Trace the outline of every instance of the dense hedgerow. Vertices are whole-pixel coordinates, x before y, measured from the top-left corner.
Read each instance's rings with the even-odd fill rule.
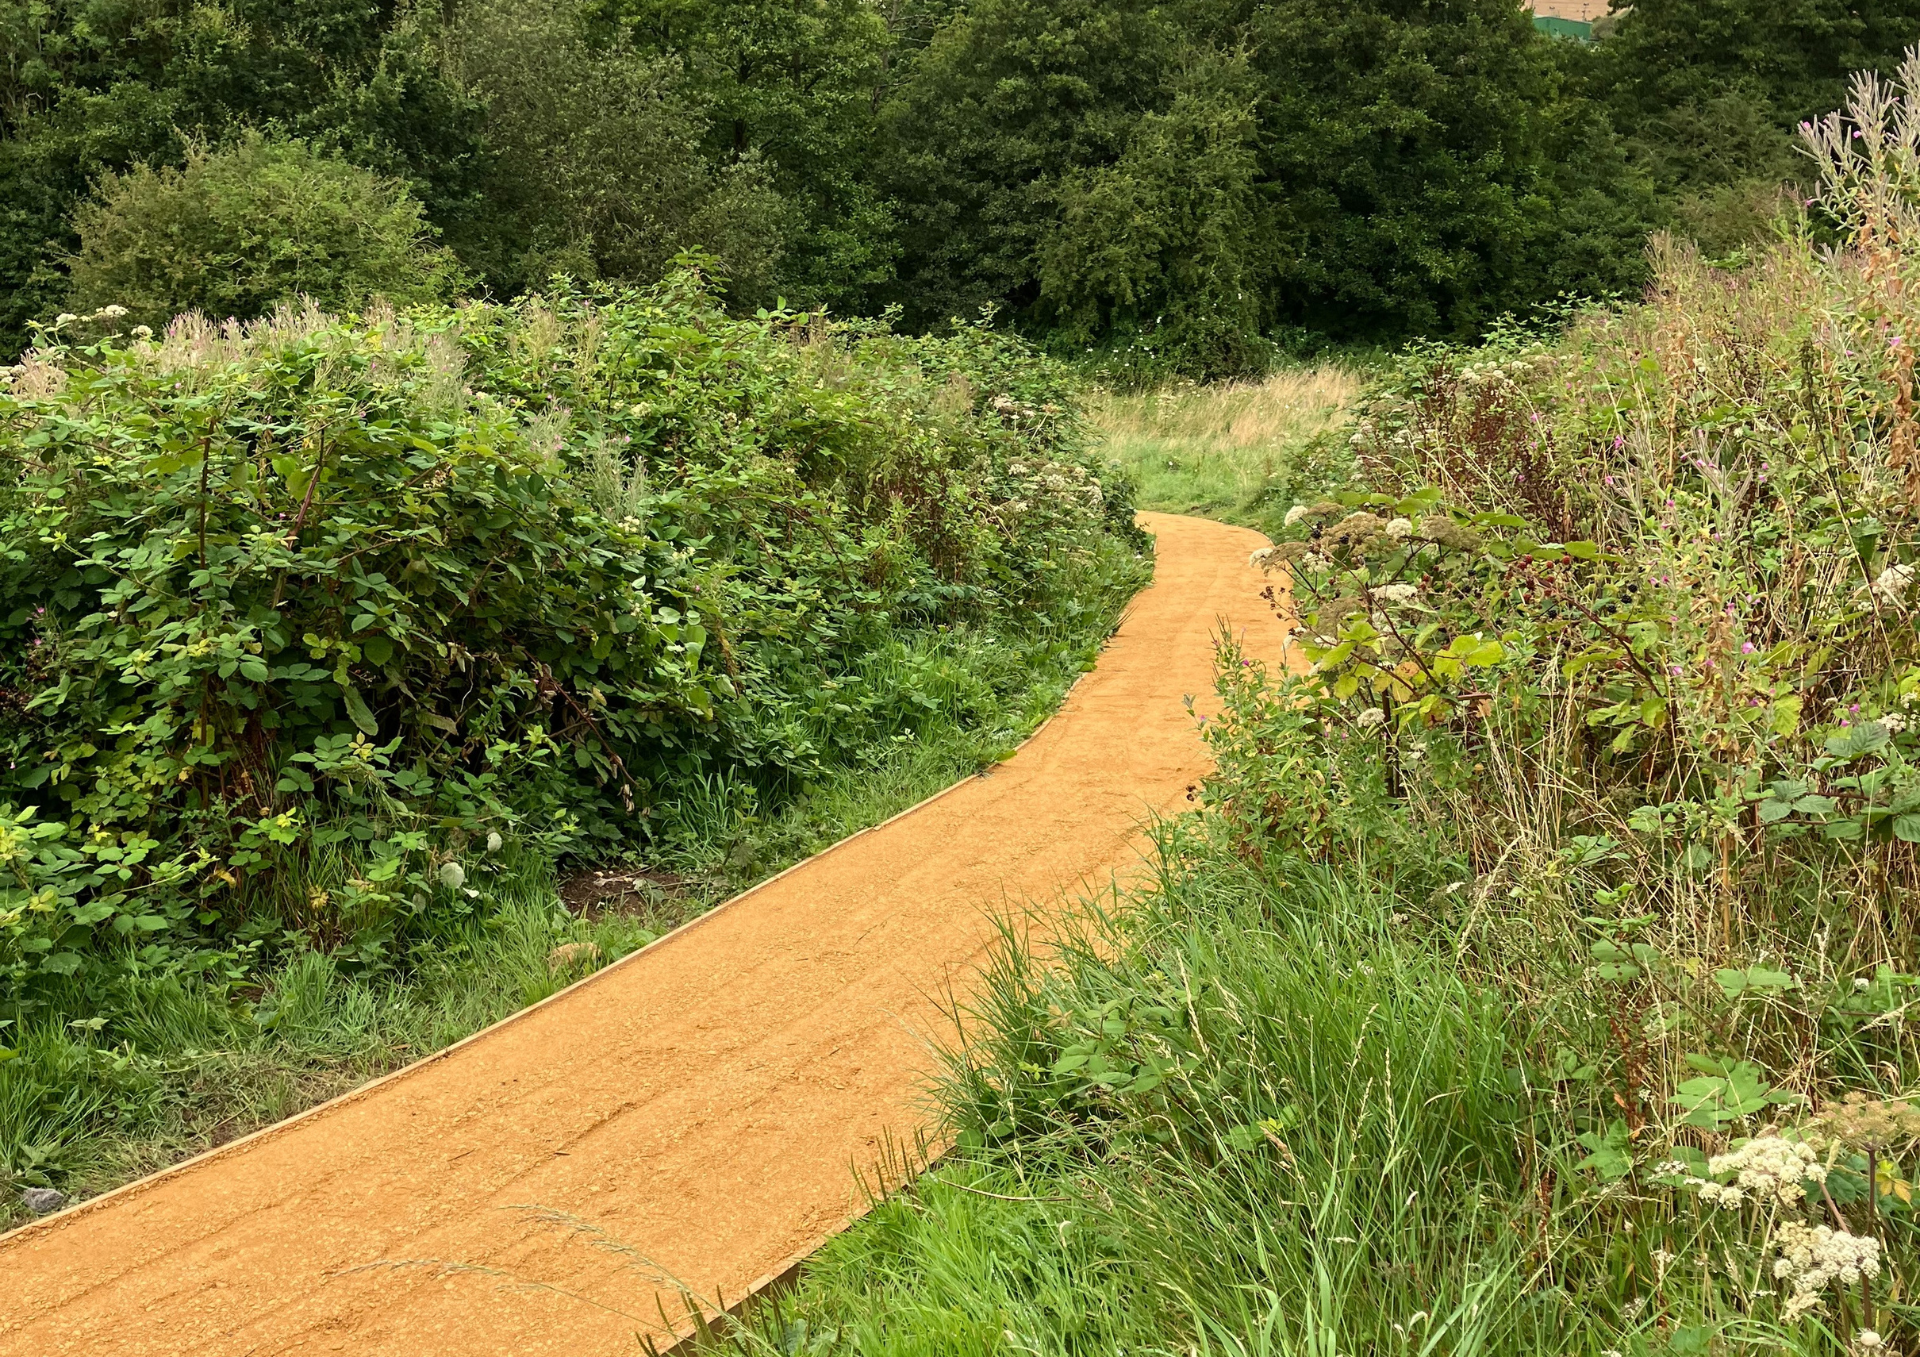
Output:
[[[1920,140],[1920,56],[1909,56],[1898,89],[1864,80],[1847,110],[1805,130],[1822,181],[1817,205],[1847,236],[1843,250],[1817,249],[1804,228],[1737,273],[1707,265],[1688,247],[1663,248],[1646,305],[1587,317],[1561,339],[1415,354],[1376,395],[1354,432],[1360,490],[1291,512],[1292,539],[1267,555],[1291,571],[1313,674],[1274,686],[1229,673],[1214,800],[1248,856],[1293,846],[1346,871],[1392,869],[1408,936],[1458,956],[1464,974],[1504,996],[1516,1074],[1538,1114],[1526,1227],[1542,1237],[1535,1287],[1565,1287],[1617,1331],[1616,1346],[1654,1349],[1681,1328],[1701,1344],[1743,1333],[1777,1351],[1871,1350],[1883,1333],[1905,1350],[1917,1334],[1906,1302],[1917,1236],[1909,1173],[1920,1120],[1911,1096],[1920,1065],[1907,1018],[1920,970],[1920,734],[1913,713],[1920,696],[1920,429],[1914,408],[1912,155]]]
[[[1066,616],[1097,605],[1098,583],[1136,570],[1127,485],[1088,453],[1063,371],[984,328],[926,341],[785,312],[733,319],[689,269],[656,288],[340,317],[289,309],[246,327],[185,317],[160,336],[119,334],[113,309],[53,329],[0,388],[0,860],[0,1007],[27,1012],[129,969],[233,971],[249,947],[291,935],[379,967],[407,941],[479,907],[466,878],[488,851],[611,855],[669,851],[687,792],[721,784],[771,805],[913,730],[944,704],[935,675],[869,663],[904,636]]]

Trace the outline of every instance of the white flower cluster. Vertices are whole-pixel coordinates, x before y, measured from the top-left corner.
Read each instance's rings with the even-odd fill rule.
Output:
[[[1401,583],[1384,585],[1375,588],[1370,592],[1375,600],[1391,606],[1403,605],[1413,600],[1418,594],[1417,585]]]
[[[1503,363],[1496,362],[1477,367],[1469,366],[1462,368],[1459,375],[1461,382],[1469,386],[1480,385],[1510,385],[1529,372],[1537,365],[1550,365],[1550,360],[1541,355],[1533,358],[1518,357]]]
[[[1889,735],[1899,735],[1908,729],[1909,721],[1907,717],[1897,713],[1887,713],[1877,718],[1879,722],[1887,731]]]
[[[1713,1156],[1709,1162],[1709,1172],[1717,1176],[1735,1174],[1734,1186],[1720,1189],[1722,1193],[1743,1191],[1763,1200],[1769,1199],[1782,1205],[1795,1206],[1804,1199],[1804,1184],[1807,1180],[1824,1181],[1827,1171],[1812,1146],[1803,1142],[1787,1140],[1776,1134],[1763,1134],[1726,1153]]]
[[[56,329],[84,319],[88,321],[117,319],[128,315],[127,307],[109,304],[89,313],[83,317],[70,312],[63,312],[57,315],[54,323]]]
[[[1362,711],[1356,719],[1356,724],[1362,729],[1371,729],[1381,726],[1386,721],[1386,715],[1380,707],[1368,707]]]
[[[1745,1193],[1737,1186],[1719,1184],[1706,1179],[1688,1178],[1688,1185],[1694,1187],[1702,1203],[1708,1206],[1730,1211],[1739,1209],[1745,1199]]]
[[[1775,1278],[1792,1283],[1794,1293],[1784,1306],[1784,1317],[1790,1322],[1820,1307],[1822,1291],[1831,1284],[1847,1285],[1879,1275],[1879,1242],[1873,1238],[1853,1235],[1824,1226],[1809,1227],[1793,1220],[1780,1225],[1774,1241],[1781,1254],[1772,1267]]]
[[[1863,1329],[1858,1331],[1851,1346],[1851,1352],[1857,1357],[1864,1357],[1884,1351],[1884,1340],[1878,1332],[1872,1329]]]
[[[1294,526],[1311,512],[1308,506],[1304,504],[1296,504],[1289,510],[1284,519],[1284,526],[1289,527]]]
[[[1415,526],[1408,517],[1396,517],[1387,523],[1383,531],[1385,536],[1396,541],[1404,541],[1411,537]]]
[[[1911,587],[1916,575],[1915,567],[1908,564],[1894,564],[1885,568],[1872,582],[1871,590],[1874,595],[1889,603],[1898,603]]]

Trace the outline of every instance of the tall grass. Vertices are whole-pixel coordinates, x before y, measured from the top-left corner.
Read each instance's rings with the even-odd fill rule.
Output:
[[[1523,1155],[1534,1110],[1509,1076],[1523,1038],[1493,992],[1464,981],[1442,956],[1404,937],[1393,892],[1292,861],[1272,876],[1249,866],[1191,824],[1165,831],[1161,882],[1117,912],[1089,909],[1043,959],[1011,936],[988,979],[977,1015],[978,1043],[956,1054],[941,1095],[961,1145],[949,1160],[815,1257],[797,1291],[758,1313],[728,1341],[747,1351],[846,1351],[864,1354],[1116,1353],[1598,1352],[1604,1317],[1558,1283]]]
[[[1290,504],[1341,478],[1349,460],[1342,442],[1330,436],[1346,422],[1349,408],[1364,386],[1364,374],[1356,364],[1325,363],[1277,372],[1262,380],[1204,386],[1188,382],[1158,390],[1102,392],[1089,404],[1090,421],[1104,438],[1106,455],[1128,468],[1138,483],[1142,508],[1200,514],[1264,529],[1276,528]]]

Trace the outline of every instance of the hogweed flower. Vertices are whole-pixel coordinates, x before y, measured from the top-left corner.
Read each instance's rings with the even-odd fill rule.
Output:
[[[1362,729],[1372,729],[1383,725],[1386,720],[1386,715],[1380,707],[1368,707],[1362,711],[1356,719],[1356,724]]]
[[[1383,530],[1386,537],[1398,541],[1406,541],[1412,534],[1414,525],[1408,517],[1396,517],[1388,522]]]
[[[1914,566],[1902,563],[1888,566],[1872,581],[1871,593],[1889,603],[1898,603],[1913,583],[1916,573]]]
[[[1804,1183],[1809,1180],[1825,1181],[1827,1170],[1812,1146],[1801,1141],[1790,1141],[1775,1133],[1764,1133],[1734,1150],[1710,1158],[1708,1168],[1713,1175],[1735,1174],[1736,1189],[1789,1206],[1798,1205],[1805,1197]]]
[[[1845,1286],[1878,1276],[1880,1267],[1878,1239],[1851,1234],[1822,1225],[1810,1227],[1795,1221],[1781,1223],[1774,1240],[1781,1256],[1774,1263],[1773,1276],[1791,1283],[1795,1291],[1784,1306],[1783,1315],[1790,1322],[1819,1308],[1825,1287],[1835,1283]]]

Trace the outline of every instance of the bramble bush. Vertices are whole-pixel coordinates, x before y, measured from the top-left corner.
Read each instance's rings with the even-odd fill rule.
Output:
[[[499,854],[606,858],[672,850],[686,793],[722,781],[772,805],[971,698],[928,664],[875,669],[867,660],[916,635],[1042,625],[1104,605],[1139,577],[1127,484],[1088,453],[1065,372],[982,326],[923,341],[789,311],[730,318],[691,261],[653,290],[586,292],[564,287],[509,307],[478,303],[341,317],[289,307],[247,326],[183,317],[156,338],[107,309],[50,328],[0,389],[0,585],[0,868],[0,1008],[110,1010],[99,989],[132,972],[234,975],[283,942],[325,946],[360,968],[391,965],[410,943],[485,906],[468,878]]]

